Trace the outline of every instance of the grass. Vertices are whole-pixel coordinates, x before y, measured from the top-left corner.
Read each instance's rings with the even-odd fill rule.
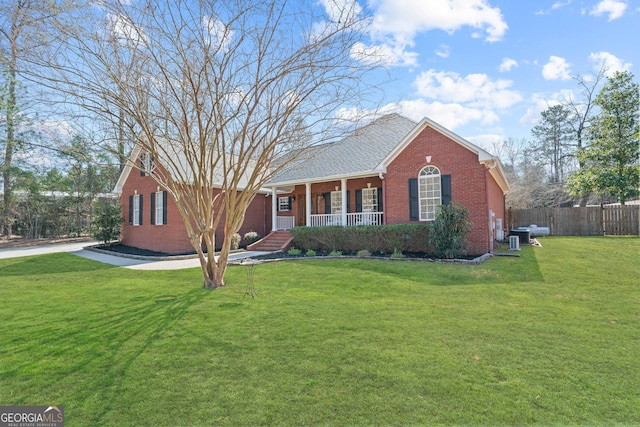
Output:
[[[226,288],[205,292],[197,269],[150,272],[114,268],[67,254],[0,260],[0,405],[64,405],[67,426],[124,425],[493,425],[640,424],[640,284],[640,238],[544,238],[543,248],[523,247],[520,258],[496,257],[479,266],[376,260],[316,260],[261,264],[255,271],[256,298],[245,297],[245,266],[229,267]]]

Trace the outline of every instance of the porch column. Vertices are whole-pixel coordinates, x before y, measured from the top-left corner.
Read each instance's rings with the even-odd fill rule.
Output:
[[[343,226],[347,226],[347,180],[348,179],[345,178],[341,179],[341,198],[342,200],[341,213],[342,219],[341,217],[341,222]]]
[[[277,188],[273,186],[271,190],[272,194],[272,231],[277,231],[277,211],[278,203],[277,192]]]
[[[311,194],[311,184],[309,183],[305,183],[305,191],[306,189],[305,201],[306,205],[305,210],[306,214],[305,223],[306,227],[311,225],[311,209],[312,205]]]

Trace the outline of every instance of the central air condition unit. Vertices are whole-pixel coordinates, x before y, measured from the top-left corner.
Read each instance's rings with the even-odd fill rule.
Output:
[[[515,250],[519,251],[520,249],[520,240],[519,236],[515,235],[511,235],[509,239],[509,250]]]

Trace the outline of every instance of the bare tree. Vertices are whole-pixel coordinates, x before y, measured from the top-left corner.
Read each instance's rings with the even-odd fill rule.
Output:
[[[337,127],[334,119],[336,110],[343,105],[364,105],[359,102],[367,93],[363,77],[375,65],[375,58],[364,61],[350,50],[362,38],[369,18],[356,0],[306,1],[268,0],[125,1],[103,1],[86,16],[75,15],[58,24],[60,49],[41,65],[53,66],[46,83],[64,93],[66,102],[92,114],[94,127],[97,119],[115,129],[123,129],[140,152],[156,160],[157,166],[148,172],[175,200],[202,268],[205,289],[223,286],[232,235],[240,229],[247,207],[264,184],[286,163],[273,161],[306,145],[326,140]],[[215,256],[215,231],[220,227],[225,231],[219,256]],[[77,30],[72,22],[92,23],[83,32]]]
[[[47,28],[53,18],[64,11],[68,11],[77,6],[73,0],[68,0],[54,3],[43,0],[0,0],[0,71],[3,75],[5,84],[0,106],[3,111],[4,127],[4,160],[2,166],[3,196],[2,205],[0,212],[0,231],[7,235],[11,234],[14,213],[12,208],[13,166],[14,157],[20,142],[21,127],[23,123],[22,110],[23,106],[20,102],[20,80],[24,77],[25,65],[30,62],[29,58],[48,44],[49,40]]]

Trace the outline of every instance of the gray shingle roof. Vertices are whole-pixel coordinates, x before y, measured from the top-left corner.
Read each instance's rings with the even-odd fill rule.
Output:
[[[418,124],[405,117],[395,114],[391,114],[382,117],[363,127],[358,129],[342,140],[335,143],[309,148],[298,160],[283,168],[266,186],[282,183],[292,183],[298,181],[305,181],[337,176],[376,173],[375,169],[403,140]]]

